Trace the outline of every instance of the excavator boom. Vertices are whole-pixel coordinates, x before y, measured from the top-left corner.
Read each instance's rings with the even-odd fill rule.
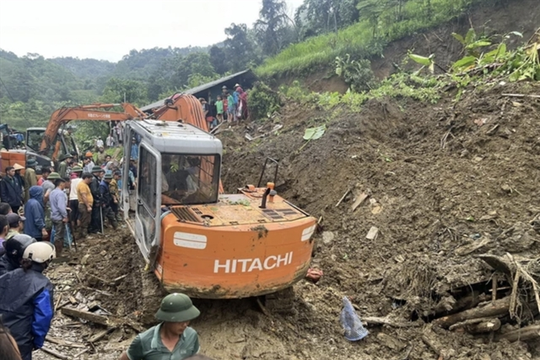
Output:
[[[146,114],[133,105],[128,103],[114,104],[98,104],[83,105],[75,107],[66,107],[58,109],[51,115],[49,122],[43,136],[39,151],[46,152],[54,146],[56,137],[61,126],[66,123],[73,120],[108,121],[122,121],[146,118]],[[112,111],[102,109],[109,109],[120,106],[124,109],[124,112]],[[53,161],[57,152],[53,151]]]

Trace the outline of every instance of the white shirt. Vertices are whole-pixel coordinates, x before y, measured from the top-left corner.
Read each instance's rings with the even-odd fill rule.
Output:
[[[92,173],[92,169],[94,166],[94,162],[92,161],[91,160],[88,164],[83,167],[83,171],[85,172]]]
[[[99,149],[99,147],[103,147],[104,144],[102,139],[98,139],[96,142],[96,145]]]
[[[78,199],[77,194],[77,186],[82,180],[82,178],[75,178],[77,179],[72,179],[71,182],[69,197],[69,200],[76,200]]]

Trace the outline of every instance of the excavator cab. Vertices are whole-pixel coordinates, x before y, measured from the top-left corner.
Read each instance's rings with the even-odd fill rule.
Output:
[[[131,154],[132,139],[141,138],[138,147],[137,171],[138,175],[136,191],[136,204],[135,215],[131,222],[134,230],[137,243],[145,259],[150,261],[152,248],[159,246],[161,215],[171,206],[216,203],[218,199],[219,181],[222,149],[221,142],[217,139],[192,125],[175,122],[168,122],[151,120],[129,121],[125,127],[125,154]],[[123,197],[125,215],[129,219],[129,197]],[[122,194],[128,194],[127,181],[123,181],[125,188]],[[125,168],[124,173],[128,173],[130,168]]]
[[[79,151],[70,131],[63,129],[58,129],[58,135],[54,144],[44,151],[41,152],[50,159],[58,160],[61,155],[74,153],[79,154]],[[40,152],[40,148],[42,142],[45,135],[46,128],[33,127],[26,129],[26,146],[35,152]]]
[[[138,155],[136,189],[129,194],[128,181],[122,181],[122,201],[124,216],[149,267],[167,291],[181,291],[193,297],[214,299],[251,297],[274,293],[287,288],[304,277],[310,264],[313,247],[312,236],[316,227],[316,220],[300,209],[279,196],[271,183],[262,188],[251,186],[241,187],[237,194],[219,194],[222,142],[214,136],[190,124],[169,121],[143,120],[125,122],[124,152],[126,160],[134,143],[133,155]],[[130,197],[135,196],[134,209],[129,209]],[[129,166],[125,160],[124,174],[129,174]]]

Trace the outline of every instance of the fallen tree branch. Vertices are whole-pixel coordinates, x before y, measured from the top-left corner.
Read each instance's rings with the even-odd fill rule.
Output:
[[[470,319],[460,322],[454,324],[450,326],[449,326],[448,330],[452,331],[459,328],[466,327],[466,326],[476,324],[494,319],[492,318],[477,318],[475,319]]]
[[[532,94],[533,95],[525,94],[502,94],[502,96],[513,97],[518,97],[522,98],[526,97],[533,98],[540,98],[540,95],[536,95]]]
[[[470,333],[473,334],[477,334],[490,333],[499,330],[501,326],[501,321],[497,318],[493,318],[495,319],[491,319],[480,322],[479,323],[466,326],[466,330]]]
[[[78,318],[82,319],[98,324],[110,327],[118,326],[109,317],[96,314],[86,311],[76,309],[69,307],[65,307],[61,309],[62,314],[69,316]]]
[[[348,188],[346,192],[344,194],[336,204],[335,207],[338,207],[345,198],[351,191],[351,188]]]
[[[55,338],[51,336],[46,336],[45,341],[61,346],[64,346],[76,348],[85,348],[85,345],[71,342],[61,339]]]
[[[502,299],[497,300],[483,307],[469,309],[462,312],[439,318],[433,321],[433,324],[447,329],[452,325],[466,320],[480,318],[493,317],[497,317],[508,313],[510,304],[510,297],[506,297]]]
[[[517,330],[511,331],[498,336],[496,339],[500,341],[501,340],[508,340],[509,342],[522,341],[527,341],[536,339],[540,340],[540,324],[538,325],[533,325],[524,327]]]
[[[401,328],[414,327],[418,327],[422,325],[420,322],[400,322],[394,321],[386,317],[362,317],[362,322],[368,325],[387,325],[392,327]]]
[[[89,341],[87,342],[94,343],[100,340],[112,331],[116,329],[115,327],[112,327],[105,330],[99,332],[87,340]]]
[[[69,357],[67,356],[50,349],[43,347],[40,350],[59,359],[64,360],[69,360]]]
[[[115,328],[122,326],[128,326],[132,328],[136,331],[141,332],[146,329],[140,324],[129,319],[125,318],[119,318],[111,316],[107,316],[95,314],[91,312],[77,309],[69,307],[64,307],[61,311],[64,315],[82,319],[91,322],[109,327],[109,331]]]

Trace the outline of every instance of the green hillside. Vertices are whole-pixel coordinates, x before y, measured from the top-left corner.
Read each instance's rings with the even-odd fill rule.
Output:
[[[291,45],[275,56],[269,58],[255,70],[260,77],[272,77],[287,74],[298,74],[316,68],[333,64],[336,57],[348,54],[356,58],[368,58],[375,55],[380,55],[388,43],[422,30],[442,24],[462,15],[474,6],[484,3],[501,3],[506,1],[492,0],[365,0],[357,1],[357,8],[359,12],[359,19],[357,23],[344,29],[310,38],[303,42]]]

